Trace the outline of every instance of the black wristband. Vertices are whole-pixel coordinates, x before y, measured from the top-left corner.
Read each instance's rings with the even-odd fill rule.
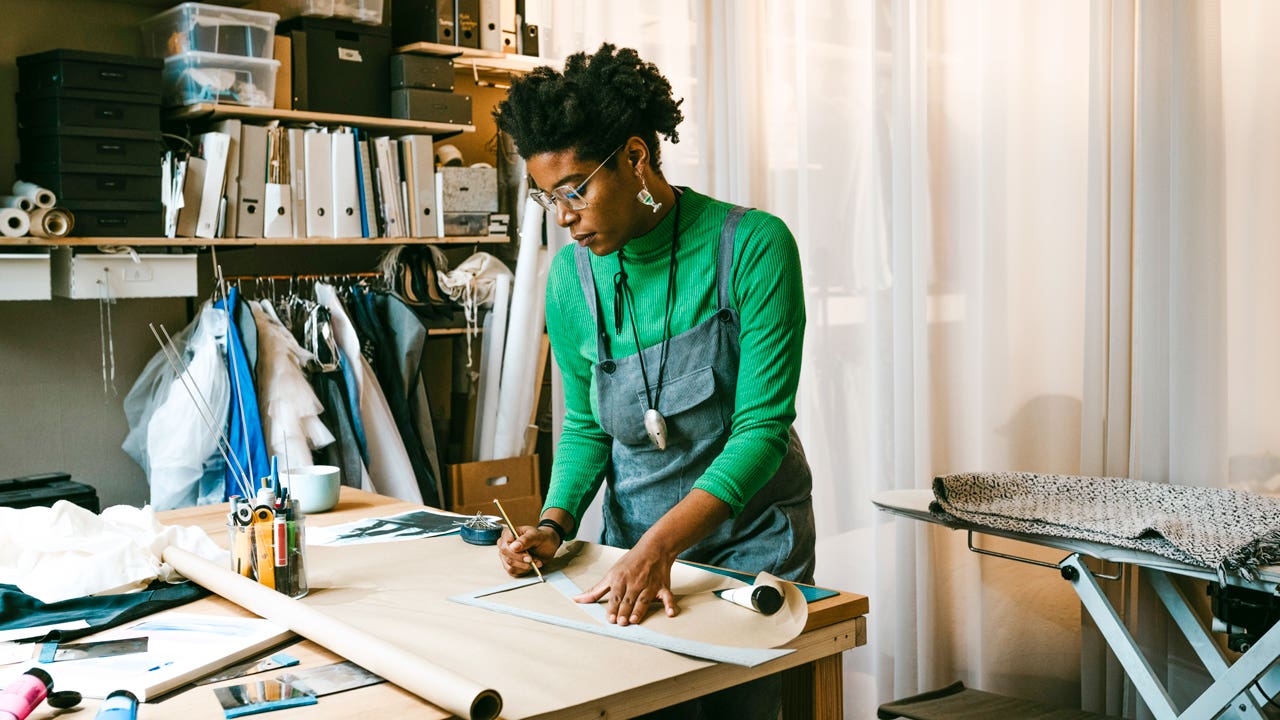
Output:
[[[550,518],[543,518],[538,522],[537,527],[547,527],[553,530],[557,535],[561,543],[563,543],[568,534],[564,527],[556,521]]]

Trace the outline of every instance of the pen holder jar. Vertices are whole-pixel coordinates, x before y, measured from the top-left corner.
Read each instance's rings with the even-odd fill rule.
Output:
[[[305,517],[291,520],[259,520],[248,524],[228,523],[228,533],[230,548],[230,570],[291,597],[298,598],[307,595],[308,587],[305,564]]]

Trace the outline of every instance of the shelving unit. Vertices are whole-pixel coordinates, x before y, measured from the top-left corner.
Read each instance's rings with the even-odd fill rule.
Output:
[[[393,52],[419,54],[453,58],[457,68],[471,68],[491,72],[514,73],[526,73],[537,67],[545,65],[559,66],[557,63],[548,58],[512,54],[426,42],[419,42],[395,48]]]
[[[228,118],[269,121],[276,120],[289,123],[351,126],[379,131],[389,134],[430,134],[436,139],[451,137],[463,133],[475,132],[475,126],[470,124],[454,124],[350,115],[240,106],[224,104],[203,103],[174,109],[165,114],[168,121],[209,121]]]
[[[187,238],[141,237],[72,237],[50,238],[29,237],[15,238],[0,238],[0,247],[85,246],[118,245],[135,246],[190,247],[318,246],[419,245],[457,245],[510,243],[509,236],[452,236],[446,237],[412,238],[316,238],[303,237],[295,238]]]

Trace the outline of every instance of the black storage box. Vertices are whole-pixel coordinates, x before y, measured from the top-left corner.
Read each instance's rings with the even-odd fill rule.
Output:
[[[94,164],[158,167],[165,149],[159,132],[144,131],[60,127],[38,129],[19,132],[22,164],[31,166],[93,163]]]
[[[394,89],[409,88],[428,89],[437,91],[452,92],[454,88],[454,62],[451,58],[408,54],[397,54],[390,57],[390,87]]]
[[[470,124],[472,120],[472,101],[470,96],[466,95],[411,88],[391,90],[391,116],[395,118],[419,121],[461,124]]]
[[[159,202],[161,197],[161,165],[157,162],[150,166],[65,164],[53,166],[18,166],[18,176],[53,191],[57,196],[60,205],[76,200],[146,201]]]
[[[45,90],[35,94],[22,94],[17,97],[17,111],[19,127],[25,129],[61,127],[84,127],[106,129],[128,129],[160,132],[161,116],[159,96],[130,93],[117,93],[75,90],[54,91]]]
[[[57,500],[66,500],[95,513],[100,511],[99,500],[95,489],[87,485],[70,480],[70,475],[66,473],[48,473],[4,480],[0,480],[0,506],[16,508],[41,507],[51,507]]]
[[[364,25],[340,20],[300,17],[280,25],[277,33],[291,38],[292,102],[294,110],[380,117],[389,117],[390,105],[389,61],[391,53],[391,39],[387,27]]]
[[[454,0],[400,0],[391,4],[391,26],[394,44],[396,47],[422,42],[456,45]]]
[[[64,207],[73,213],[75,221],[71,236],[83,237],[164,237],[164,207],[158,200],[149,202],[87,201],[72,201],[64,203],[59,199],[59,207]]]
[[[58,49],[40,53],[18,57],[19,89],[23,94],[31,95],[50,90],[89,90],[99,92],[119,92],[158,96],[161,91],[161,76],[162,60],[67,49]]]

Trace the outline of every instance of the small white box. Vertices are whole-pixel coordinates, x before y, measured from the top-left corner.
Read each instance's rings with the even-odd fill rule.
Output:
[[[139,255],[136,261],[131,254],[74,253],[70,248],[56,248],[54,252],[52,272],[52,290],[57,296],[75,299],[181,297],[195,296],[197,292],[197,254],[153,254]]]
[[[30,254],[10,254],[0,254],[0,301],[9,300],[51,300],[50,258],[48,253]]]

